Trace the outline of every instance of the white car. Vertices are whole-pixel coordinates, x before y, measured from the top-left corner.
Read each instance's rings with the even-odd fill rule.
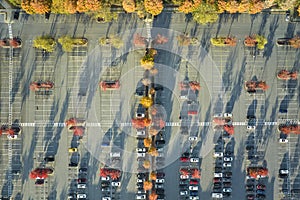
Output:
[[[139,183],[143,183],[144,180],[142,179],[137,179],[138,184]]]
[[[136,199],[141,200],[142,199],[146,199],[146,195],[144,194],[142,195],[138,194],[137,196],[136,194]]]
[[[223,198],[223,194],[221,193],[212,193],[212,198],[221,198],[219,199]]]
[[[77,198],[80,199],[84,199],[88,196],[85,194],[77,194]]]
[[[249,126],[248,124],[247,129],[248,130],[255,130],[256,126]]]
[[[18,138],[17,135],[12,135],[8,134],[7,137],[9,139],[17,139]]]
[[[232,114],[230,113],[224,113],[224,117],[227,118],[232,118]]]
[[[180,179],[188,179],[189,177],[189,175],[180,175]]]
[[[122,183],[118,182],[113,181],[112,183],[111,181],[111,185],[117,187],[121,185],[121,184]]]
[[[289,170],[285,169],[281,169],[280,171],[280,175],[281,174],[285,175],[289,173]]]
[[[146,134],[145,130],[137,130],[137,136],[145,136]]]
[[[221,173],[214,173],[214,177],[223,177],[223,174]]]
[[[158,148],[157,151],[159,152],[163,152],[165,150],[162,148]]]
[[[144,153],[139,153],[138,151],[137,156],[138,157],[145,157],[146,154]]]
[[[156,183],[164,183],[166,181],[163,179],[156,179]]]
[[[77,188],[86,188],[86,184],[85,183],[81,183],[77,185]]]
[[[189,190],[194,191],[198,191],[198,186],[189,186]]]
[[[136,148],[136,151],[140,153],[145,153],[146,152],[146,148]]]
[[[223,188],[223,192],[231,193],[232,192],[232,188]]]
[[[109,197],[102,197],[102,200],[111,200],[111,198]]]
[[[199,198],[199,196],[191,196],[190,195],[189,200],[198,200]]]
[[[163,152],[159,152],[157,157],[164,157],[164,153]]]
[[[187,139],[189,139],[189,141],[193,141],[197,140],[197,137],[195,136],[191,136]]]
[[[143,113],[136,113],[136,118],[144,118],[145,116],[145,114]]]
[[[226,167],[231,167],[231,163],[223,163],[223,166]]]
[[[224,157],[224,161],[229,162],[233,161],[233,158],[231,157]]]
[[[279,141],[279,143],[288,143],[288,140],[283,138],[280,138]]]
[[[119,152],[112,152],[111,154],[110,152],[110,157],[114,158],[115,157],[120,157],[121,155],[121,153]]]
[[[184,190],[186,191],[180,191],[180,195],[183,196],[188,195],[188,191]]]
[[[215,152],[214,155],[214,157],[223,157],[223,152]]]
[[[108,177],[101,177],[101,180],[104,181],[109,181],[110,179],[110,177],[106,176]]]
[[[194,162],[199,162],[199,158],[190,158],[190,162],[196,163]]]
[[[217,118],[222,118],[224,116],[220,113],[218,114],[216,114],[212,117]]]
[[[144,190],[138,190],[137,193],[140,194],[146,194],[146,191]]]

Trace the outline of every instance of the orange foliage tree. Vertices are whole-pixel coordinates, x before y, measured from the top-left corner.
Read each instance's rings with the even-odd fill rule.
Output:
[[[147,43],[147,42],[146,38],[142,36],[138,33],[136,33],[135,35],[134,33],[133,40],[133,44],[138,47],[145,47]]]
[[[97,0],[86,0],[85,4],[85,8],[86,7],[88,11],[99,11],[101,9],[102,5],[101,6],[101,1]]]
[[[149,130],[149,134],[153,136],[157,135],[159,131],[160,130],[158,130],[152,126],[151,126]]]
[[[295,37],[289,40],[290,45],[294,48],[300,48],[300,37],[299,36],[295,36]]]
[[[279,125],[279,131],[280,131],[285,134],[289,134],[292,133],[296,134],[300,134],[300,126],[298,125]]]
[[[201,174],[199,170],[200,169],[193,168],[195,169],[191,169],[191,174],[192,178],[199,179],[201,178]]]
[[[145,160],[143,163],[143,167],[146,169],[149,169],[151,165],[150,161],[149,160]]]
[[[224,132],[225,130],[228,134],[233,135],[234,133],[234,126],[232,125],[224,125],[223,129],[224,127]]]
[[[149,13],[153,15],[157,15],[161,13],[163,9],[163,1],[161,0],[144,0],[144,4],[145,10]]]
[[[145,138],[144,141],[144,145],[147,149],[148,148],[150,147],[152,143],[152,139],[150,138]]]
[[[247,170],[248,175],[253,178],[265,177],[268,176],[268,169],[263,167],[248,167]]]
[[[300,6],[299,4],[297,11],[299,16],[300,16]]]
[[[179,170],[180,174],[185,176],[190,174],[189,170],[186,168],[182,168]]]
[[[145,118],[141,119],[132,119],[132,124],[134,128],[138,129],[142,129],[146,127],[149,127],[151,124],[151,119]]]
[[[135,11],[136,9],[136,5],[134,0],[123,0],[122,4],[123,8],[127,13],[131,13]]]
[[[251,0],[250,3],[249,9],[248,13],[251,14],[256,14],[260,12],[264,9],[264,2],[260,0]]]
[[[31,6],[35,13],[40,14],[44,14],[50,11],[51,3],[49,0],[32,0],[30,3]]]
[[[195,9],[195,6],[192,0],[186,0],[178,7],[178,11],[183,13],[187,14],[191,12]]]
[[[148,181],[144,181],[143,186],[145,191],[146,190],[151,190],[153,185],[152,186],[152,182]]]
[[[156,173],[155,172],[151,172],[150,175],[150,179],[155,181],[157,178]]]
[[[149,200],[157,200],[158,196],[156,193],[152,191],[152,192],[149,196]]]
[[[30,4],[31,0],[22,0],[21,7],[26,13],[30,14],[34,14],[35,12],[33,8],[32,7],[31,2]]]
[[[154,44],[164,44],[168,42],[168,38],[160,34],[159,33],[153,41]]]
[[[86,2],[87,4],[86,0],[77,0],[76,4],[77,6],[76,5],[76,10],[79,12],[87,12],[88,10],[86,6]]]

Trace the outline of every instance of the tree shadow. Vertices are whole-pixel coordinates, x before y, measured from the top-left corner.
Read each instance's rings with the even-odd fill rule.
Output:
[[[273,51],[274,43],[274,39],[275,33],[277,29],[279,26],[278,22],[279,20],[279,16],[275,16],[273,19],[273,20],[270,25],[269,30],[269,34],[267,38],[268,43],[265,46],[263,54],[263,57],[266,57],[265,63],[265,67]]]
[[[252,35],[252,31],[254,22],[258,15],[256,14],[252,14],[250,15],[251,21],[249,33],[249,35]]]

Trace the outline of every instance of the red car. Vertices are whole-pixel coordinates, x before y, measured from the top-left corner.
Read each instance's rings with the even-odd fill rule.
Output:
[[[261,184],[258,184],[257,187],[257,189],[264,190],[266,189],[266,186]]]
[[[180,161],[183,162],[189,162],[189,158],[187,157],[180,157]]]
[[[213,180],[214,183],[217,183],[222,181],[222,178],[215,177]]]
[[[196,180],[190,180],[190,185],[197,185],[198,183],[198,181]]]
[[[85,178],[79,178],[78,181],[78,183],[86,183],[87,179]]]

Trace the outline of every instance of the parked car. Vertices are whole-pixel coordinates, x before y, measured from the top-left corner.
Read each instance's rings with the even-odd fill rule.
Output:
[[[223,186],[226,187],[231,187],[232,185],[232,183],[230,182],[223,182]]]
[[[221,173],[214,173],[214,177],[223,177],[223,174]]]
[[[227,167],[231,167],[231,163],[230,162],[226,162],[222,164],[224,165],[222,166]]]
[[[197,137],[195,136],[191,136],[187,139],[190,141],[196,141],[197,139]]]
[[[256,187],[257,189],[264,190],[266,189],[266,186],[262,184],[258,184]]]
[[[164,194],[164,189],[161,188],[157,188],[156,190],[156,194]]]
[[[179,194],[180,196],[184,196],[188,195],[188,191],[186,190],[182,190],[184,191],[180,191]]]
[[[101,187],[109,187],[110,186],[110,182],[108,181],[104,181],[102,182],[101,183]]]
[[[77,188],[86,188],[86,183],[79,183],[77,186]]]
[[[264,194],[256,194],[256,198],[262,199],[266,198],[266,195]]]
[[[232,118],[232,113],[224,113],[224,117],[227,118]]]
[[[214,157],[223,157],[223,152],[214,152]]]
[[[163,179],[156,179],[156,183],[164,183],[166,181]]]
[[[198,180],[191,179],[190,181],[190,185],[195,185],[199,184]]]
[[[79,150],[76,148],[69,148],[68,150],[70,153],[77,152]]]
[[[189,177],[189,175],[180,175],[180,179],[188,179]]]
[[[194,191],[198,191],[198,186],[194,186],[190,185],[189,188],[189,190]]]
[[[111,185],[115,187],[118,187],[122,184],[118,181],[113,181],[112,180]]]
[[[194,162],[199,162],[199,158],[190,158],[190,162],[196,163]]]
[[[224,157],[224,161],[229,162],[233,161],[233,158],[231,157]]]
[[[180,161],[183,162],[189,162],[189,158],[187,157],[180,157]]]
[[[223,198],[223,194],[221,193],[212,193],[212,198],[216,198],[220,199]]]
[[[156,175],[157,178],[164,178],[165,177],[165,173],[163,172],[157,172]]]
[[[280,169],[279,172],[279,177],[283,178],[288,176],[289,172],[289,170],[287,169]]]
[[[137,152],[137,157],[145,157],[146,155],[146,153],[141,153]]]
[[[279,143],[288,143],[288,139],[280,138],[279,141]]]
[[[138,179],[144,179],[146,176],[146,174],[144,173],[138,173],[137,176]]]
[[[155,184],[155,188],[159,188],[163,189],[164,188],[164,184]]]
[[[223,173],[224,177],[228,178],[232,177],[232,172],[225,172]]]
[[[256,193],[259,194],[265,194],[265,191],[263,190],[256,190]]]
[[[142,200],[146,199],[146,195],[144,194],[137,194],[136,197],[136,199],[140,200],[144,199]]]
[[[87,173],[87,168],[79,168],[79,173]]]
[[[79,199],[83,199],[87,198],[87,195],[85,194],[77,194],[77,198]]]
[[[222,182],[222,178],[218,178],[216,176],[213,180],[214,183],[217,183]]]
[[[223,192],[230,193],[232,192],[232,188],[223,188]]]
[[[145,153],[146,152],[146,148],[136,148],[136,151],[140,153]]]

